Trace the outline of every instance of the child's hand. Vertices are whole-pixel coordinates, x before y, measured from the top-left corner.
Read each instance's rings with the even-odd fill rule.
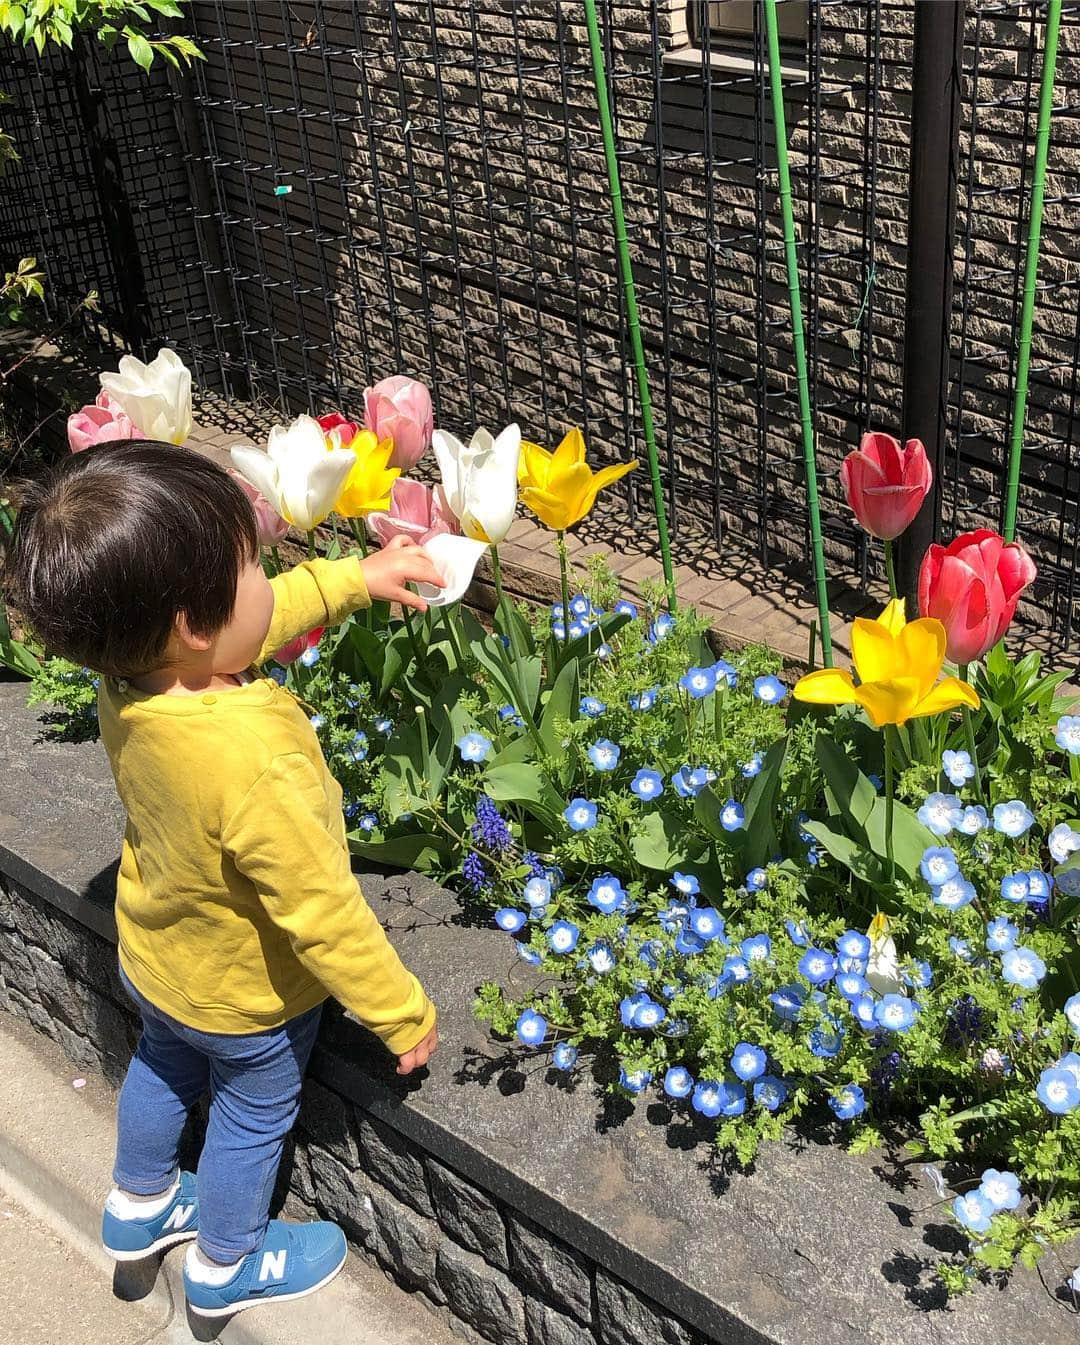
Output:
[[[397,1068],[398,1075],[407,1075],[415,1069],[424,1066],[436,1050],[439,1044],[438,1029],[436,1025],[412,1050],[400,1056]]]
[[[405,586],[409,583],[424,583],[443,589],[446,584],[423,548],[402,536],[398,536],[380,550],[371,554],[360,563],[370,596],[373,600],[380,599],[412,607],[422,612],[427,611],[427,602]]]

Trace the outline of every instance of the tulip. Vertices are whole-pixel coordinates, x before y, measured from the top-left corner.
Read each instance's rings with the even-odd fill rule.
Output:
[[[256,519],[260,546],[272,547],[281,542],[288,533],[289,525],[274,509],[261,493],[236,470],[232,470],[228,473],[238,484],[252,504]]]
[[[431,537],[423,546],[445,585],[442,589],[422,583],[416,585],[418,594],[432,607],[445,607],[462,599],[471,582],[477,563],[487,549],[487,543],[481,540],[444,533]]]
[[[458,531],[457,520],[442,507],[442,495],[423,483],[399,476],[391,487],[389,512],[372,513],[367,516],[367,527],[383,546],[398,536],[404,536],[422,545],[435,536]]]
[[[69,447],[72,452],[82,451],[97,444],[143,438],[129,417],[107,393],[101,391],[93,405],[84,406],[77,412],[68,417],[67,428]]]
[[[318,423],[329,439],[332,435],[339,441],[333,446],[340,447],[348,445],[362,427],[337,412],[332,412],[317,418]]]
[[[105,372],[100,375],[100,386],[126,414],[144,437],[179,445],[185,442],[192,429],[191,388],[191,374],[174,351],[163,347],[148,365],[128,354],[120,359],[118,373]]]
[[[551,529],[562,532],[580,522],[593,508],[600,490],[620,479],[638,466],[637,461],[606,467],[594,473],[585,461],[585,444],[581,429],[574,428],[567,433],[556,450],[550,452],[528,441],[523,441],[519,477],[522,501]]]
[[[435,431],[432,443],[442,478],[440,508],[455,516],[466,536],[493,546],[504,539],[513,521],[517,504],[519,460],[521,449],[520,428],[511,423],[494,439],[486,429],[477,429],[467,447],[447,432]]]
[[[847,456],[841,466],[841,480],[847,500],[859,523],[869,534],[883,541],[892,541],[907,529],[918,513],[934,479],[931,467],[921,440],[909,440],[903,449],[894,437],[881,433],[868,433],[862,437],[860,448]]]
[[[310,532],[330,513],[357,461],[352,450],[329,447],[317,420],[301,415],[288,426],[276,425],[270,430],[266,452],[247,446],[235,446],[230,450],[234,465],[240,474],[257,489],[286,522]]]
[[[1017,543],[1006,544],[1001,536],[989,530],[983,529],[960,536],[947,547],[931,544],[920,567],[918,590],[920,614],[940,620],[946,632],[946,655],[961,667],[979,659],[1003,637],[1012,620],[1021,594],[1035,579],[1036,567],[1025,549]]]
[[[399,469],[390,466],[394,446],[389,437],[381,440],[371,430],[360,430],[346,446],[353,458],[353,464],[334,506],[336,512],[345,518],[359,518],[374,512],[385,512],[390,509],[392,487],[399,474]],[[336,432],[332,432],[327,444],[336,444]]]
[[[794,688],[794,697],[805,702],[836,705],[854,703],[863,707],[876,727],[905,723],[909,719],[929,716],[963,706],[979,708],[978,694],[967,684],[952,676],[937,682],[946,655],[946,630],[939,620],[929,618],[905,622],[903,599],[894,599],[877,620],[858,618],[853,624],[851,644],[858,685],[846,669],[820,669],[801,678]]]
[[[890,923],[887,916],[879,911],[875,915],[867,932],[871,947],[865,975],[870,986],[877,994],[904,993],[899,967],[897,946],[890,933]]]
[[[280,665],[288,665],[300,657],[307,649],[316,647],[324,631],[325,627],[316,627],[310,631],[293,639],[273,654],[272,658]]]
[[[418,461],[432,441],[433,425],[433,411],[430,393],[423,383],[403,375],[397,375],[382,380],[365,391],[365,426],[376,434],[380,440],[388,437],[393,440],[395,450],[390,465],[406,471]]]

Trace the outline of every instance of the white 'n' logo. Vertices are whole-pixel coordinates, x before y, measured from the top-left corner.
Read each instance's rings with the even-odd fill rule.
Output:
[[[192,1205],[177,1205],[170,1213],[163,1226],[163,1230],[176,1229],[183,1229],[190,1220],[196,1207]]]
[[[287,1252],[286,1248],[276,1252],[268,1251],[264,1252],[259,1273],[259,1282],[265,1282],[271,1277],[279,1281],[284,1280]]]

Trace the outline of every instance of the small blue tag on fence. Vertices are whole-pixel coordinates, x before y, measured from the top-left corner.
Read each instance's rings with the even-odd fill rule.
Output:
[[[274,193],[275,196],[284,196],[290,194],[292,191],[292,185],[284,185],[275,186]]]

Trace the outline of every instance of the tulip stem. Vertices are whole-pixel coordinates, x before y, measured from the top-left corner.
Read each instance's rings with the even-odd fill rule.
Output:
[[[565,540],[565,534],[564,530],[558,530],[556,534],[560,566],[561,588],[564,631],[564,644],[568,643],[570,638],[570,610],[568,568],[568,558]]]
[[[895,789],[894,768],[894,742],[895,726],[886,723],[883,730],[884,742],[885,793],[885,856],[889,883],[895,882],[895,868],[893,834],[893,822]]]
[[[890,598],[895,599],[899,596],[895,571],[893,549],[893,541],[886,539],[883,543],[886,569],[889,588]]]
[[[275,576],[283,572],[284,566],[278,546],[275,545],[270,548],[270,555],[272,560]]]
[[[444,605],[439,611],[448,636],[449,641],[459,668],[464,668],[465,659],[455,631],[453,622],[450,618],[449,607]]]
[[[974,782],[976,793],[981,803],[985,803],[980,765],[978,759],[973,719],[971,713],[971,708],[967,705],[962,705],[962,712],[965,734],[969,754],[974,770]],[[969,664],[965,663],[960,665],[959,672],[961,680],[970,685]]]
[[[369,553],[367,541],[363,525],[360,519],[352,518],[350,522],[351,529],[362,557],[366,558]]]
[[[314,528],[307,532],[308,542],[308,557],[310,561],[316,557],[315,533]]]
[[[490,548],[491,561],[498,608],[506,633],[510,639],[515,659],[523,659],[527,651],[522,648],[517,622],[504,589],[501,567],[497,546],[493,544]]]
[[[418,642],[412,620],[410,609],[402,603],[401,610],[402,616],[412,650],[414,661],[419,671],[426,675],[427,671],[426,663],[420,646]]]

